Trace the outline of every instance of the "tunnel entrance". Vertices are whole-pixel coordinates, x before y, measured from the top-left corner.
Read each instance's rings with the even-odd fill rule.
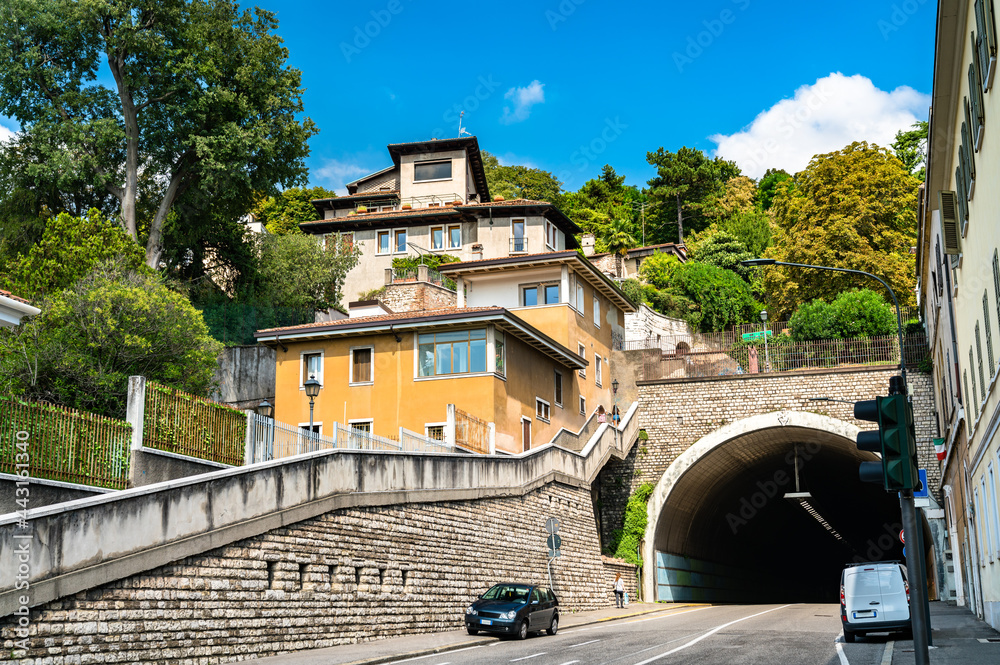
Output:
[[[720,602],[839,602],[839,576],[845,564],[856,560],[904,560],[899,535],[901,521],[898,497],[878,485],[859,482],[857,470],[860,461],[878,459],[875,455],[857,450],[854,440],[855,427],[836,420],[835,432],[789,424],[749,430],[708,446],[678,470],[671,466],[656,492],[661,504],[652,534],[655,571],[654,591],[658,600],[698,600]],[[797,414],[819,418],[816,414]]]

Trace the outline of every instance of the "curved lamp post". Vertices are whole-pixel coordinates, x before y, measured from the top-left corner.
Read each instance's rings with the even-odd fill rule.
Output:
[[[309,433],[310,439],[314,438],[313,424],[314,402],[316,396],[317,398],[322,384],[315,379],[315,375],[310,375],[309,379],[304,382],[303,386],[306,394],[310,400],[310,410]]]
[[[914,636],[915,657],[916,665],[928,665],[929,661],[930,626],[926,571],[922,555],[922,531],[918,526],[912,490],[899,491],[900,504],[906,541],[914,543],[917,556],[907,557],[908,576],[917,582],[912,588],[910,611]],[[777,265],[830,271],[861,275],[874,279],[881,283],[891,296],[895,307],[897,319],[897,330],[900,358],[900,370],[903,394],[908,394],[905,365],[903,354],[903,324],[898,300],[892,288],[881,278],[873,274],[858,270],[778,261],[774,259],[759,258],[740,261],[743,267],[757,267]]]
[[[274,407],[267,400],[263,400],[255,409],[257,414],[269,420],[273,418],[274,412]],[[267,437],[268,447],[265,452],[263,461],[273,460],[274,427],[273,422],[268,425],[269,432],[269,436]]]

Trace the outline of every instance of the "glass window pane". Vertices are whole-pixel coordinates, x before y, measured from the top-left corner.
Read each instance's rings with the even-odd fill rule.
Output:
[[[445,162],[419,163],[414,165],[414,180],[419,181],[452,178],[452,165],[451,161],[443,161]]]
[[[390,249],[390,238],[388,232],[380,232],[379,235],[379,253],[389,253]]]
[[[484,337],[483,339],[475,339],[471,341],[471,372],[486,372],[486,341]]]
[[[458,226],[454,226],[449,228],[449,242],[451,248],[456,248],[461,247],[461,228]]]
[[[505,374],[505,338],[504,333],[497,331],[495,334],[495,371],[503,377]]]
[[[469,373],[469,347],[468,343],[455,343],[452,345],[453,353],[453,373]]]
[[[452,370],[452,348],[451,344],[438,344],[436,347],[436,374],[450,374]]]
[[[405,230],[396,231],[396,252],[405,252],[406,250],[407,235]]]
[[[433,341],[427,343],[423,342],[425,337],[434,337],[431,335],[421,335],[421,342],[419,346],[418,355],[419,376],[434,376],[434,346]]]
[[[546,304],[555,304],[559,302],[559,285],[546,285],[545,288],[545,300]]]
[[[355,382],[364,382],[371,381],[371,349],[356,349],[354,352],[354,360],[353,377]]]
[[[528,287],[523,290],[524,295],[524,299],[523,306],[534,306],[538,304],[537,291],[537,287]]]
[[[436,336],[436,340],[439,344],[443,342],[466,341],[469,339],[469,331],[457,331],[453,332],[448,332],[438,333]]]
[[[431,232],[432,244],[432,249],[443,249],[443,228],[433,228]]]
[[[512,230],[514,238],[518,238],[519,239],[524,237],[524,222],[519,220],[512,223]]]
[[[486,339],[486,333],[485,329],[477,329],[469,331],[469,335],[471,339]]]

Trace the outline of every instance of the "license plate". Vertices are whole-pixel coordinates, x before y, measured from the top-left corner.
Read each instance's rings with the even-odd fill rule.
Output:
[[[480,622],[483,625],[492,625],[492,620],[486,619],[481,619]]]
[[[873,618],[877,616],[877,612],[874,610],[865,610],[867,611],[854,612],[852,616],[856,619],[861,618]]]

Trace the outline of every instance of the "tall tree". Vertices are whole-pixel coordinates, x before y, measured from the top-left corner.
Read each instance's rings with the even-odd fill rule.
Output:
[[[316,210],[310,201],[318,199],[334,198],[337,194],[322,187],[317,186],[310,188],[288,188],[273,196],[259,197],[250,211],[265,227],[270,234],[282,235],[300,232],[298,223],[315,220],[317,216]]]
[[[647,162],[657,168],[657,175],[648,181],[651,199],[660,205],[660,241],[667,241],[675,237],[665,227],[672,218],[676,224],[676,240],[683,243],[685,223],[692,230],[701,230],[708,224],[705,213],[724,192],[725,182],[741,174],[735,163],[718,157],[710,159],[699,149],[682,147],[675,154],[660,147],[654,152],[647,153]]]
[[[497,157],[483,150],[482,157],[485,174],[491,195],[510,199],[519,198],[545,201],[559,205],[562,195],[562,184],[552,173],[540,169],[517,165],[502,165]]]
[[[891,146],[896,156],[903,164],[907,171],[923,183],[925,178],[926,164],[926,149],[929,125],[928,121],[919,121],[912,125],[911,129],[905,132],[901,130],[897,132],[895,139]]]
[[[902,304],[914,304],[915,269],[916,219],[918,182],[892,153],[878,146],[855,142],[839,151],[815,156],[804,171],[796,175],[797,188],[782,190],[775,199],[772,209],[776,228],[775,243],[767,253],[770,257],[789,262],[863,270],[881,276],[894,290]],[[830,302],[841,292],[852,287],[871,287],[870,282],[851,275],[815,270],[777,267],[765,269],[764,283],[770,306],[779,316],[786,316],[801,303],[820,298]]]
[[[780,185],[788,181],[788,186],[792,185],[792,176],[782,169],[768,169],[765,174],[758,183],[757,194],[757,200],[763,210],[765,211],[769,210]]]
[[[17,139],[23,149],[39,156],[31,165],[35,179],[52,183],[65,179],[67,173],[85,174],[90,186],[113,196],[122,226],[135,241],[145,244],[145,263],[156,268],[163,251],[163,226],[179,197],[196,189],[207,202],[225,198],[250,202],[255,191],[273,192],[276,182],[287,187],[304,181],[307,139],[317,131],[312,121],[294,117],[302,111],[300,72],[285,65],[288,53],[274,33],[277,23],[273,13],[258,9],[242,12],[231,0],[4,0],[0,28],[0,113],[16,118],[23,128]]]

